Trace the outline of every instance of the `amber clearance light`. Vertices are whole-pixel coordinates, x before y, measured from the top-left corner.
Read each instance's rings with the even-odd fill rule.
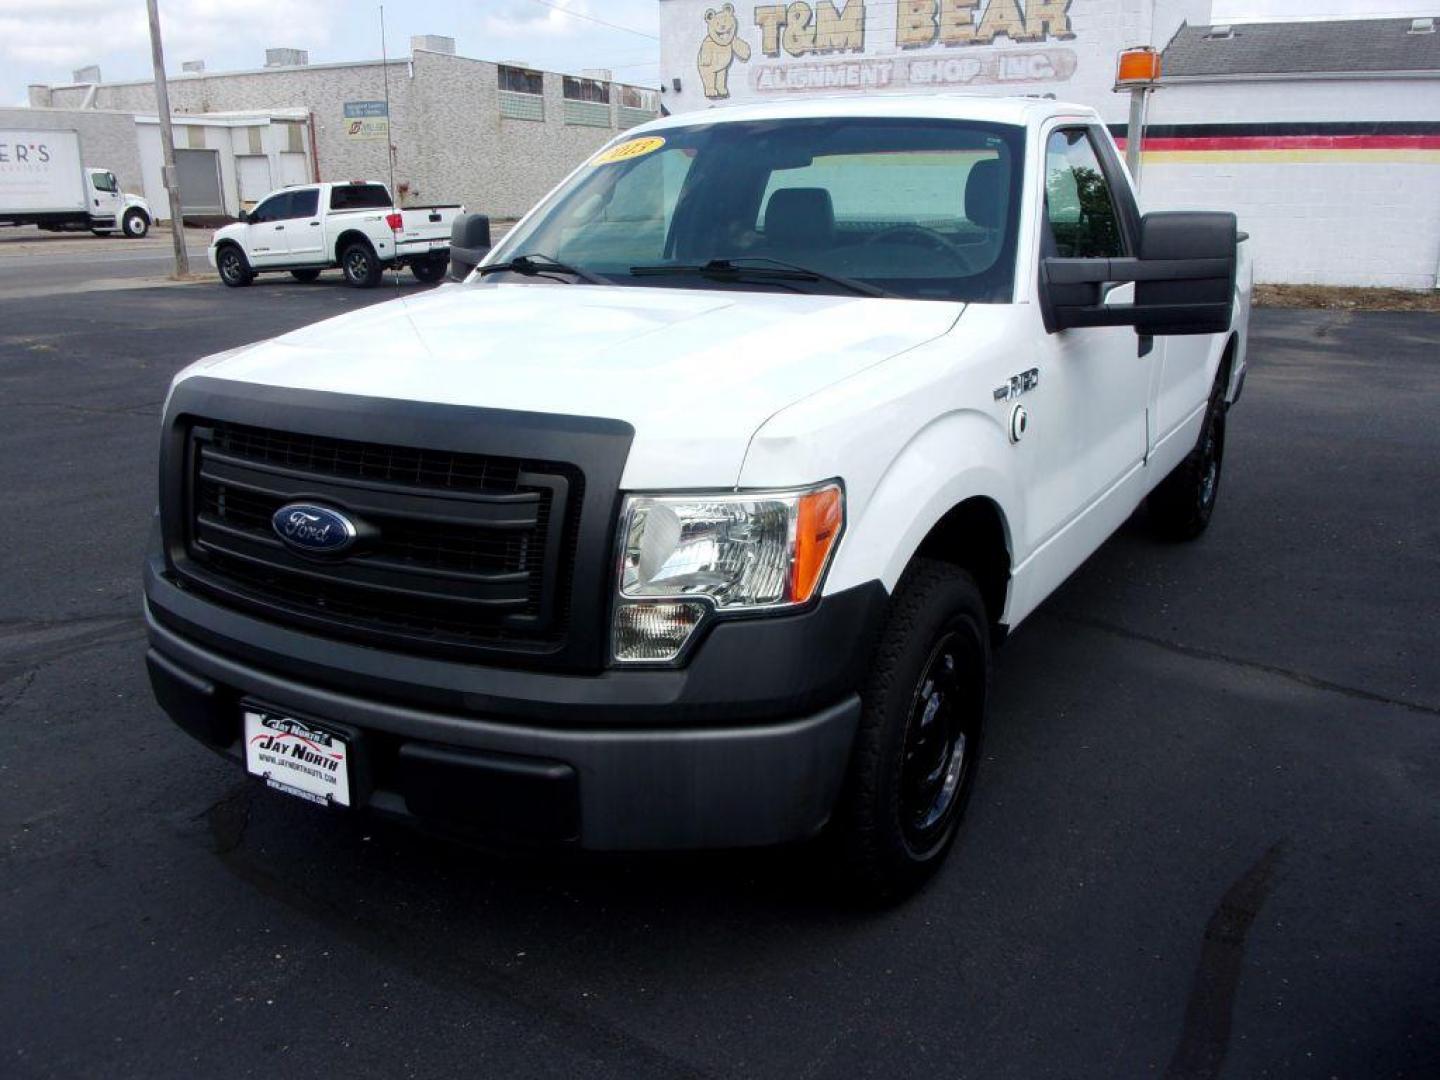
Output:
[[[1116,82],[1117,87],[1146,85],[1154,83],[1159,79],[1161,71],[1161,56],[1155,49],[1150,47],[1137,47],[1121,51],[1118,60]]]

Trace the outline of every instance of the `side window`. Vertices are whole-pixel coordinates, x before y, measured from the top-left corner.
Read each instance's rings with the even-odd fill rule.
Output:
[[[1057,256],[1067,258],[1098,258],[1119,257],[1124,254],[1122,238],[1114,201],[1089,135],[1082,129],[1063,129],[1050,134],[1046,147],[1046,210]]]
[[[262,201],[253,211],[250,219],[252,224],[261,224],[283,220],[289,216],[288,209],[292,195],[287,192],[274,195]]]
[[[92,184],[96,190],[109,193],[115,193],[117,190],[117,185],[114,177],[112,173],[104,172],[98,172],[91,175]]]
[[[318,208],[318,189],[310,188],[292,192],[289,208],[286,217],[291,218],[308,219],[316,216]]]

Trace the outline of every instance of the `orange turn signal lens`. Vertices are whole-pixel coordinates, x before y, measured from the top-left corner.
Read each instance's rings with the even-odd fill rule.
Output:
[[[803,604],[810,599],[818,585],[843,526],[844,515],[842,494],[838,486],[829,486],[800,496],[796,523],[795,548],[790,577],[790,601]]]
[[[1161,55],[1152,48],[1144,47],[1124,51],[1119,54],[1116,81],[1117,85],[1142,84],[1152,83],[1159,79],[1161,68]]]

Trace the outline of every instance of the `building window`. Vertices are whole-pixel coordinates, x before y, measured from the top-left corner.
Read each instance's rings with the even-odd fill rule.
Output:
[[[608,83],[598,80],[564,76],[563,81],[563,91],[565,99],[569,100],[607,104],[610,102],[610,87]]]
[[[517,93],[543,95],[543,73],[514,67],[500,66],[498,70],[499,89]]]
[[[659,97],[657,91],[631,86],[618,86],[619,110],[619,125],[622,130],[655,119],[659,112]]]
[[[565,124],[611,128],[610,85],[604,81],[565,76],[563,80],[564,118]]]
[[[505,118],[538,121],[544,121],[544,101],[543,97],[544,81],[543,73],[514,67],[500,66],[498,70],[498,80],[500,115]]]

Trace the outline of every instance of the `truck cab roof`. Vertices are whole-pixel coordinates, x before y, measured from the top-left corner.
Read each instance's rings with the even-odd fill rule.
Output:
[[[702,112],[681,113],[645,124],[639,131],[655,131],[698,124],[766,120],[850,117],[916,118],[970,120],[1026,126],[1040,123],[1052,117],[1081,117],[1099,122],[1099,115],[1092,107],[1048,99],[1018,96],[1002,97],[960,93],[814,96],[788,101],[722,106]]]

